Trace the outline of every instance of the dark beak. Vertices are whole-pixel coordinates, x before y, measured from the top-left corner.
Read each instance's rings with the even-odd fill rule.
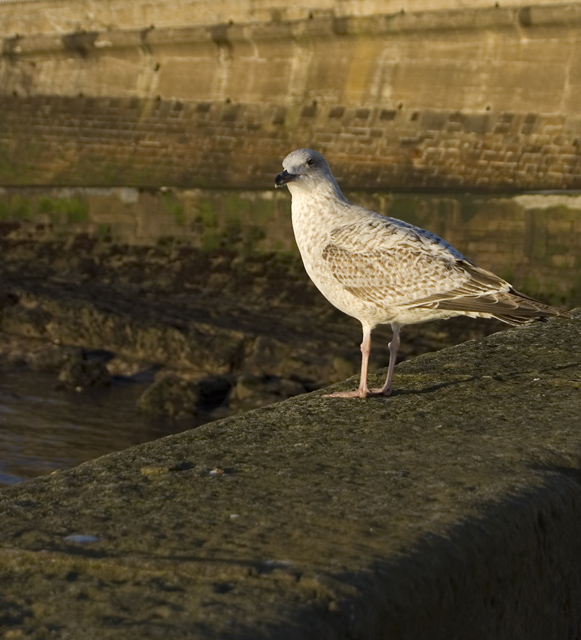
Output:
[[[298,176],[293,174],[289,174],[286,169],[276,176],[275,181],[275,187],[281,187],[297,179]]]

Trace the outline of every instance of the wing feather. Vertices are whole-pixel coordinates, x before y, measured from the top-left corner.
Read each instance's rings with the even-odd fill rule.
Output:
[[[392,224],[391,219],[373,220],[340,227],[331,232],[330,241],[323,250],[322,257],[333,277],[349,292],[367,302],[385,306],[405,306],[417,300],[436,295],[440,291],[458,289],[470,279],[462,269],[457,266],[459,258],[470,264],[458,252],[436,236],[418,234],[415,227]]]
[[[563,313],[515,291],[508,282],[490,272],[476,266],[436,236],[418,236],[413,228],[392,227],[388,224],[374,220],[363,225],[359,223],[338,228],[331,233],[331,242],[324,248],[322,256],[334,278],[350,293],[364,301],[384,308],[437,309],[495,317],[512,324],[524,323],[536,317],[558,315]]]

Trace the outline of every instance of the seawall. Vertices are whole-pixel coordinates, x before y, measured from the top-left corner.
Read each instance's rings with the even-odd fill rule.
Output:
[[[410,7],[390,4],[388,13],[379,13],[381,3],[320,3],[312,10],[258,4],[254,13],[247,3],[218,3],[212,12],[205,3],[182,3],[155,24],[156,3],[130,11],[123,3],[111,3],[109,19],[85,2],[74,30],[72,16],[65,10],[61,17],[41,2],[1,4],[3,46],[0,61],[0,184],[208,188],[213,187],[264,188],[289,149],[311,145],[327,155],[347,189],[577,189],[581,186],[579,150],[581,123],[576,104],[581,75],[577,52],[580,42],[581,7],[578,3],[502,6],[479,3],[469,10],[454,2],[417,3]]]
[[[41,478],[0,492],[0,592],[5,605],[0,627],[9,637],[112,638],[301,638],[496,639],[558,640],[577,636],[581,625],[581,462],[580,458],[581,370],[580,316],[572,321],[551,321],[501,333],[409,361],[396,368],[394,397],[361,401],[326,399],[317,392],[92,461],[72,470]]]

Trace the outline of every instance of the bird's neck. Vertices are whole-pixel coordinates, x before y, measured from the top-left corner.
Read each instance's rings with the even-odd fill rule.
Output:
[[[345,205],[349,203],[337,186],[336,190],[332,188],[322,188],[308,191],[301,189],[293,189],[292,194],[292,222],[297,244],[303,256],[322,244],[326,244],[331,230],[341,225],[349,222],[348,212]]]

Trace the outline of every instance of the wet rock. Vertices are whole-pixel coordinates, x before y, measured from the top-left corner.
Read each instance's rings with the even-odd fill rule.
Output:
[[[178,419],[189,416],[195,416],[200,412],[210,411],[222,404],[230,392],[231,384],[227,377],[219,376],[214,376],[198,380],[189,380],[174,372],[162,374],[140,397],[137,402],[137,408],[151,415],[164,415]]]
[[[0,290],[0,320],[1,318],[3,309],[18,303],[18,297],[13,293],[8,291],[4,291]]]
[[[245,359],[244,367],[246,372],[252,374],[267,371],[277,374],[281,367],[281,363],[293,352],[290,352],[289,345],[270,336],[258,336],[253,342]]]
[[[199,398],[199,390],[196,383],[184,380],[175,374],[165,374],[149,386],[137,401],[137,408],[146,413],[153,415],[168,415],[173,417],[185,414],[196,415]]]
[[[32,370],[42,372],[59,372],[68,361],[83,358],[83,350],[77,347],[50,344],[44,340],[0,332],[0,367],[24,366],[28,365]]]
[[[47,334],[47,325],[51,318],[51,314],[42,309],[37,307],[29,308],[25,306],[15,304],[3,309],[1,320],[1,327],[4,332],[30,337],[45,337]]]
[[[331,307],[308,280],[300,261],[265,255],[241,257],[226,251],[204,252],[188,247],[101,247],[98,251],[90,242],[71,245],[15,241],[0,250],[0,331],[24,338],[34,336],[48,344],[73,345],[79,349],[105,349],[115,355],[107,364],[110,374],[149,384],[157,366],[195,381],[214,375],[225,377],[251,376],[261,381],[261,390],[244,391],[245,381],[232,399],[232,407],[256,407],[295,395],[298,389],[285,390],[271,380],[299,381],[311,390],[356,374],[359,368],[361,331],[359,323]],[[446,322],[407,328],[401,351],[402,358],[493,331],[499,327],[487,320],[457,319]],[[391,331],[379,326],[374,333],[371,370],[387,365]],[[0,365],[28,363],[28,353],[10,350],[12,355],[4,360],[0,344]],[[40,370],[53,367],[39,355]]]
[[[0,368],[9,368],[15,366],[21,366],[26,364],[29,356],[28,344],[29,340],[21,337],[8,335],[0,332]]]
[[[335,382],[343,380],[352,376],[358,373],[360,368],[360,357],[358,354],[354,358],[352,354],[345,354],[339,353],[333,357],[332,364],[332,369],[329,378],[331,382]],[[375,360],[371,363],[375,366],[385,366],[385,364],[378,365]]]
[[[111,376],[129,379],[135,382],[151,384],[155,378],[155,374],[159,371],[160,367],[147,362],[116,355],[105,364]]]
[[[168,373],[158,379],[144,391],[137,401],[137,408],[146,413],[153,415],[166,415],[176,419],[187,415],[192,416],[197,415],[200,398],[200,391],[198,383],[190,380],[185,380],[176,374]]]
[[[69,361],[64,365],[59,374],[59,381],[66,387],[75,389],[96,386],[109,386],[111,382],[111,377],[104,363],[99,361],[83,360],[78,359]]]
[[[230,395],[233,383],[231,378],[227,376],[210,376],[198,381],[199,391],[199,404],[200,410],[207,411],[211,411],[224,404]]]
[[[64,369],[66,365],[74,361],[78,361],[82,359],[82,349],[74,347],[64,347],[56,345],[46,345],[30,354],[28,358],[28,364],[32,370],[40,372],[60,372]]]

